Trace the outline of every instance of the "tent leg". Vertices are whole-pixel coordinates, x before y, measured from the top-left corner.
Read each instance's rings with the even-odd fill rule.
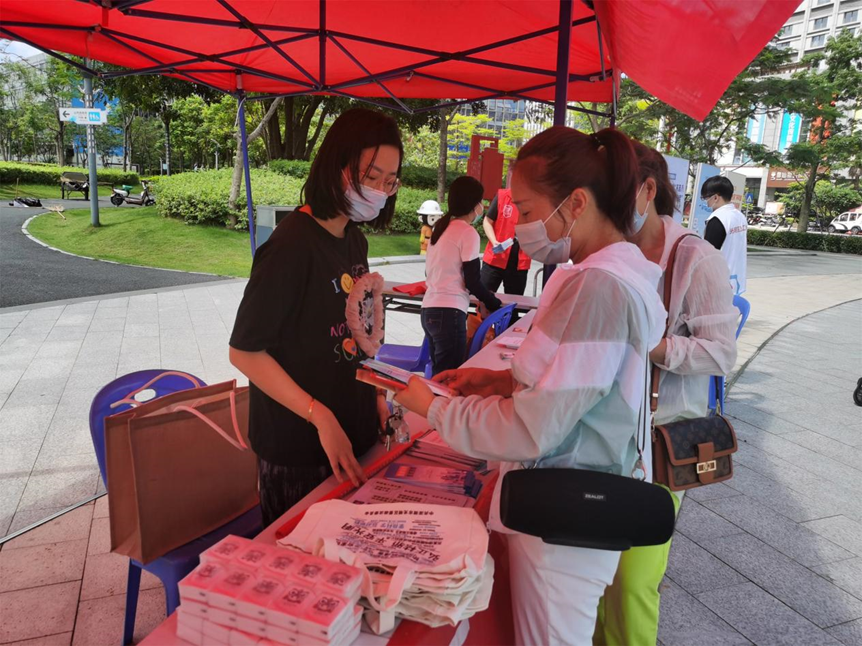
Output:
[[[248,222],[252,257],[256,250],[256,237],[252,193],[250,181],[250,172],[246,126],[244,104],[246,96],[242,95],[239,98],[238,118],[240,131],[244,171]]]
[[[554,125],[565,125],[567,112],[567,98],[570,56],[570,48],[572,13],[572,0],[560,0],[559,26],[557,56],[557,74],[555,90],[554,117]]]
[[[572,0],[560,0],[559,26],[557,56],[557,75],[555,89],[554,114],[554,126],[565,126],[567,113],[567,100],[570,54],[571,25],[572,21]],[[548,282],[557,265],[544,265],[543,286]]]

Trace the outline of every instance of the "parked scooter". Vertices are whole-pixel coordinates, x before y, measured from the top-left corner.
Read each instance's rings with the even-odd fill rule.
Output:
[[[118,188],[112,186],[112,193],[110,200],[115,206],[119,206],[125,203],[133,205],[137,205],[150,206],[155,204],[155,199],[150,193],[148,180],[141,180],[143,191],[138,195],[134,196],[130,194],[132,187],[127,185]]]

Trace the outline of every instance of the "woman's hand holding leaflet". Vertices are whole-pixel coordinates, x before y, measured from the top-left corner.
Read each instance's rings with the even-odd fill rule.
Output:
[[[435,376],[434,380],[447,386],[455,391],[461,396],[478,395],[484,397],[494,396],[511,397],[514,389],[511,372],[508,370],[498,371],[476,368],[465,368],[445,371]]]

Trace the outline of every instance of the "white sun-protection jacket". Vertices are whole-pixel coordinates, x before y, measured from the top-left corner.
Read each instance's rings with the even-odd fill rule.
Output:
[[[709,243],[698,237],[691,236],[681,242],[676,255],[670,306],[668,313],[670,324],[665,363],[658,366],[662,369],[660,380],[659,401],[656,423],[665,423],[677,420],[704,416],[707,412],[710,375],[727,375],[736,363],[737,349],[735,334],[739,314],[732,301],[733,295],[730,285],[728,267],[723,256]],[[677,223],[671,217],[661,216],[665,234],[664,250],[660,262],[661,270],[666,272],[668,257],[675,242],[690,231]],[[664,275],[659,283],[659,293],[663,295]]]
[[[450,446],[468,455],[514,463],[539,461],[538,466],[588,469],[630,476],[637,457],[636,436],[643,405],[646,355],[660,340],[665,324],[665,311],[657,292],[660,267],[646,260],[637,247],[624,241],[604,248],[577,265],[560,266],[546,285],[532,328],[512,361],[512,375],[515,386],[513,397],[483,397],[436,398],[429,411],[429,421]],[[505,471],[515,465],[502,465]]]

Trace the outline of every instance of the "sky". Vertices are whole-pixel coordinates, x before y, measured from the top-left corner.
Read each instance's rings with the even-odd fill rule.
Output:
[[[5,60],[10,57],[15,59],[19,56],[25,58],[40,53],[40,51],[26,44],[18,42],[10,42],[6,40],[0,40],[0,51],[5,52],[0,54],[0,61]]]

